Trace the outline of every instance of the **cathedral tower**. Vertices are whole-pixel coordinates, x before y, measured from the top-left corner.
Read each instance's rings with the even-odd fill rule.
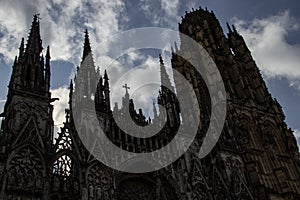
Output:
[[[34,15],[30,33],[27,42],[25,49],[23,38],[19,50],[19,56],[15,60],[9,85],[7,100],[4,110],[1,131],[1,156],[0,160],[1,176],[1,190],[0,199],[34,198],[43,198],[47,193],[47,183],[43,180],[47,179],[49,156],[51,150],[53,135],[53,121],[52,116],[53,106],[50,104],[56,99],[51,99],[51,93],[49,92],[50,84],[50,50],[48,46],[46,53],[46,62],[44,59],[42,43],[40,35],[39,19],[38,15]]]
[[[214,60],[222,76],[227,94],[227,116],[221,137],[213,151],[204,160],[211,158],[212,166],[202,166],[206,169],[212,168],[211,175],[213,180],[212,195],[216,199],[292,199],[299,199],[299,156],[297,144],[291,130],[287,128],[283,112],[276,99],[272,98],[243,38],[237,31],[235,27],[227,25],[230,32],[225,36],[217,18],[213,12],[200,8],[192,12],[186,14],[179,26],[179,31],[189,36],[201,44]],[[186,76],[195,89],[199,101],[202,108],[202,121],[209,119],[210,115],[204,107],[210,103],[204,82],[189,63],[184,61],[181,57],[174,55],[172,59],[172,66]],[[185,47],[181,45],[179,51],[186,51]],[[176,85],[178,90],[180,91],[180,85]],[[204,123],[203,130],[208,125]]]

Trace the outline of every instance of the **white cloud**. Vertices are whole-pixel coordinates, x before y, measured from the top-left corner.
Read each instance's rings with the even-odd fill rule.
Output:
[[[4,109],[4,105],[6,101],[6,100],[0,100],[0,115],[3,111]]]
[[[83,41],[84,28],[90,28],[91,42],[95,45],[105,38],[120,30],[118,22],[118,18],[122,15],[123,19],[127,17],[123,14],[124,4],[121,0],[113,0],[109,1],[103,0],[94,0],[90,1],[84,0],[76,0],[72,1],[60,0],[38,1],[25,0],[21,1],[15,0],[5,0],[1,1],[0,14],[0,33],[3,33],[3,37],[0,37],[0,51],[5,57],[5,62],[11,62],[17,54],[20,41],[22,36],[26,37],[29,30],[33,14],[37,13],[41,13],[41,32],[44,48],[49,44],[51,48],[51,56],[54,61],[60,59],[70,61],[77,65],[80,61]]]
[[[52,97],[53,98],[59,98],[59,100],[54,102],[53,105],[54,105],[53,116],[54,123],[55,127],[54,128],[55,134],[59,131],[63,124],[64,121],[65,123],[65,109],[68,108],[69,94],[69,89],[66,87],[60,87],[60,88],[52,90],[51,89]]]
[[[161,7],[165,12],[167,16],[176,17],[178,16],[179,0],[161,0]]]
[[[21,40],[20,35],[23,35],[26,29],[26,18],[27,18],[26,14],[26,10],[30,10],[34,6],[30,3],[31,2],[26,0],[21,2],[15,3],[14,7],[11,7],[11,5],[12,1],[1,1],[0,14],[0,31],[3,35],[3,37],[0,37],[0,53],[4,55],[6,63],[7,62],[12,61],[17,53],[17,49]],[[23,4],[26,4],[27,6],[23,6]],[[18,12],[18,10],[20,11],[22,12]],[[21,11],[24,10],[24,12]]]
[[[295,135],[299,148],[300,146],[300,130],[294,130],[294,137]]]
[[[174,23],[180,19],[179,10],[180,1],[178,0],[141,0],[139,6],[140,4],[140,8],[144,13],[146,17],[146,18],[150,19],[153,24],[156,25],[160,25],[164,26],[166,25],[169,27],[177,28],[177,23]],[[158,4],[159,5],[161,6],[159,8]]]
[[[300,44],[291,44],[287,42],[287,38],[290,32],[299,30],[299,22],[294,17],[290,15],[289,11],[285,11],[279,13],[276,15],[261,19],[255,19],[248,22],[234,18],[232,21],[236,26],[239,32],[243,36],[255,59],[259,67],[267,78],[270,77],[282,76],[288,78],[291,84],[300,88]]]
[[[90,33],[90,38],[96,65],[101,67],[102,75],[105,66],[114,60],[106,56],[99,56],[109,49],[115,47],[105,47],[97,45],[104,39],[122,30],[119,23],[120,18],[126,21],[125,6],[123,0],[113,0],[109,1],[103,0],[76,0],[72,1],[60,0],[38,1],[33,2],[29,0],[20,1],[16,0],[6,0],[1,3],[0,12],[0,31],[4,36],[0,38],[0,52],[4,54],[6,62],[11,62],[18,53],[18,47],[22,36],[26,37],[32,21],[32,15],[36,13],[41,13],[41,32],[44,48],[50,44],[52,60],[66,60],[78,65],[82,56],[83,34],[84,28],[87,27]],[[151,1],[142,1],[141,4],[145,9],[149,4],[149,10],[146,9],[148,14],[153,14],[158,13],[158,23],[171,23],[176,26],[175,19],[178,15],[178,10],[179,0],[172,1],[168,0],[159,0],[159,4],[152,4]],[[111,68],[112,73],[108,73],[112,81],[116,75],[124,74],[124,66],[114,61],[117,67]],[[143,56],[142,54],[137,54],[129,51],[127,63]],[[144,70],[147,74],[154,73],[153,68],[148,68],[138,69],[139,73]],[[128,84],[138,83],[138,80],[132,81],[128,80]],[[148,64],[152,62],[151,58],[143,57],[143,59],[147,59]],[[151,12],[158,7],[156,5],[161,5],[157,12]],[[55,121],[61,121],[55,113]],[[58,89],[53,91],[55,93],[64,91]],[[155,59],[155,64],[159,65],[157,57]],[[54,109],[64,111],[60,108],[56,108],[56,102]],[[72,73],[69,78],[74,78]],[[132,80],[135,76],[131,75]]]

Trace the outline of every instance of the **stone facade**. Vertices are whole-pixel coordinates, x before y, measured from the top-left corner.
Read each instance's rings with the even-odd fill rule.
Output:
[[[201,76],[195,72],[192,65],[177,54],[185,49],[183,45],[175,46],[172,55],[172,67],[182,74],[192,85],[199,102],[201,113],[201,121],[196,139],[188,151],[171,165],[155,172],[140,174],[132,174],[117,171],[105,166],[94,158],[84,146],[79,138],[79,134],[85,134],[87,127],[77,131],[74,122],[72,105],[84,104],[87,114],[94,99],[98,118],[103,129],[114,144],[128,151],[137,152],[153,151],[167,144],[177,131],[179,124],[188,120],[180,110],[175,94],[170,90],[162,86],[158,96],[158,103],[166,108],[166,123],[157,136],[150,139],[135,138],[126,134],[117,125],[113,117],[114,113],[124,113],[128,111],[125,105],[129,104],[129,112],[135,123],[141,126],[150,126],[156,123],[163,113],[153,110],[154,119],[147,119],[141,109],[137,112],[127,90],[120,109],[117,104],[112,109],[110,103],[110,90],[108,74],[104,72],[103,76],[95,68],[88,34],[86,30],[82,61],[76,77],[75,84],[70,83],[70,106],[66,110],[66,121],[55,139],[51,103],[58,99],[51,98],[50,87],[50,50],[48,46],[45,58],[41,55],[42,47],[38,15],[34,17],[26,48],[22,39],[19,56],[15,58],[7,99],[2,117],[2,125],[0,135],[0,199],[56,199],[81,199],[86,200],[107,199],[157,199],[161,200],[236,199],[300,199],[300,168],[299,151],[293,134],[284,121],[285,117],[281,107],[269,92],[242,36],[232,27],[228,26],[229,33],[225,36],[221,27],[213,12],[199,9],[186,14],[179,26],[179,31],[191,37],[203,46],[216,63],[224,81],[228,100],[226,121],[220,138],[214,149],[204,159],[199,159],[196,153],[201,144],[209,123],[211,103],[207,89]],[[161,83],[172,88],[171,82],[160,56]],[[170,159],[170,154],[175,153],[172,147],[167,154],[154,156]],[[180,84],[175,81],[174,91],[181,92]],[[117,164],[123,164],[127,167],[133,167],[122,163],[122,158],[114,158]],[[76,114],[83,121],[89,117]],[[146,160],[136,160],[151,165]]]

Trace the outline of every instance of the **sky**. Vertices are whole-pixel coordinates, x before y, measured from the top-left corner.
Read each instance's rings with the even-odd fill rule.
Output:
[[[288,126],[293,129],[299,145],[300,145],[300,121],[299,117],[300,109],[300,19],[300,2],[296,0],[242,0],[153,0],[75,0],[71,1],[63,0],[41,0],[37,1],[29,0],[0,0],[0,113],[3,109],[7,93],[7,87],[11,72],[11,68],[14,58],[18,53],[18,48],[22,37],[27,38],[34,13],[40,13],[41,33],[44,49],[50,44],[51,54],[51,71],[52,75],[51,86],[52,96],[60,98],[54,105],[54,118],[56,127],[60,126],[64,119],[64,110],[67,106],[69,81],[74,77],[76,67],[81,62],[84,33],[85,28],[89,30],[92,49],[95,62],[102,73],[107,63],[113,62],[110,58],[101,56],[103,49],[112,47],[99,47],[100,44],[112,35],[134,28],[147,27],[159,27],[177,30],[177,26],[185,12],[200,6],[214,11],[224,30],[227,34],[226,22],[234,23],[239,33],[243,36],[253,56],[263,75],[272,96],[277,99],[283,108]],[[157,81],[159,77],[158,53],[162,53],[166,64],[170,64],[170,55],[166,52],[161,52],[154,50],[147,55],[142,51],[132,51],[115,61],[109,76],[113,80],[115,74],[123,74],[133,67],[138,66],[137,70],[127,76],[117,83],[124,84],[125,80],[131,88],[130,92],[135,101],[137,107],[143,107],[146,113],[151,114],[152,102],[158,87],[147,88],[148,96],[136,87],[144,81],[140,75],[144,73],[149,74],[149,79]],[[120,102],[121,97],[124,93],[121,87],[115,89],[115,95],[111,100]]]

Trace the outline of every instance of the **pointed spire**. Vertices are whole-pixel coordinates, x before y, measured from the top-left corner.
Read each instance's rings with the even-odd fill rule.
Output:
[[[163,60],[161,54],[159,54],[160,68],[161,81],[161,85],[164,86],[169,89],[172,89],[172,86],[170,81],[169,76],[167,73]]]
[[[233,24],[232,27],[233,31],[235,34],[239,34],[238,33],[235,26]]]
[[[12,66],[15,66],[17,64],[18,58],[19,57],[15,56],[14,65]]]
[[[51,47],[47,46],[46,57],[46,59],[50,60],[50,48]]]
[[[37,85],[41,87],[45,86],[44,85],[45,78],[44,75],[44,56],[42,53],[42,56],[40,58],[40,64],[37,68],[37,78],[36,76],[37,81]],[[44,88],[40,88],[38,89],[42,89]]]
[[[110,111],[110,101],[109,88],[109,84],[108,80],[109,80],[106,69],[104,72],[104,96],[107,108],[105,109],[108,111]]]
[[[11,77],[9,83],[9,88],[15,88],[17,84],[16,82],[17,70],[18,65],[17,60],[18,59],[16,55],[15,57],[14,64],[12,66],[12,72]]]
[[[178,47],[176,42],[174,42],[175,52],[178,52]]]
[[[125,89],[125,98],[129,98],[128,88],[129,90],[130,88],[130,86],[129,88],[126,82],[125,85],[121,86]]]
[[[104,97],[103,96],[103,81],[102,76],[101,76],[98,82],[97,87],[96,97],[97,103],[102,103]]]
[[[175,54],[173,46],[171,44],[171,51],[172,55]]]
[[[23,56],[24,52],[24,38],[22,38],[21,43],[19,49],[19,59]]]
[[[40,14],[35,14],[33,18],[33,23],[32,21],[31,30],[28,39],[26,47],[26,53],[34,53],[39,55],[43,48],[42,47],[42,41],[40,36],[39,19],[38,15]]]
[[[90,54],[91,54],[92,50],[91,49],[89,38],[88,30],[86,28],[85,32],[85,36],[84,47],[82,60],[83,62],[85,58]]]
[[[71,78],[70,85],[70,93],[73,93],[73,80]]]
[[[229,24],[230,23],[226,23],[229,33],[232,33],[232,30]]]
[[[50,53],[50,48],[49,46],[47,47],[46,58],[45,74],[45,88],[46,92],[49,92],[50,88],[50,78],[51,74],[50,67],[50,58],[51,60]]]
[[[71,78],[69,89],[70,89],[69,96],[69,108],[72,109],[72,104],[73,90],[73,81]]]
[[[102,87],[103,83],[103,79],[101,75],[99,83]]]
[[[100,77],[100,67],[98,65],[97,70],[96,72],[98,77]]]
[[[106,81],[108,84],[109,77],[108,79],[107,71],[105,69],[104,76],[104,85],[106,85]]]
[[[79,88],[85,88],[81,90],[83,91],[82,95],[88,97],[88,99],[91,99],[95,94],[96,88],[99,78],[97,74],[95,64],[93,59],[92,52],[89,39],[89,35],[87,29],[85,31],[84,47],[83,52],[82,62],[81,60],[80,69],[78,66],[77,69],[77,77],[79,81],[80,79],[81,84],[75,84],[75,90],[77,90],[77,86]]]
[[[156,106],[154,101],[153,104],[153,108],[154,118],[157,118],[158,116]]]

